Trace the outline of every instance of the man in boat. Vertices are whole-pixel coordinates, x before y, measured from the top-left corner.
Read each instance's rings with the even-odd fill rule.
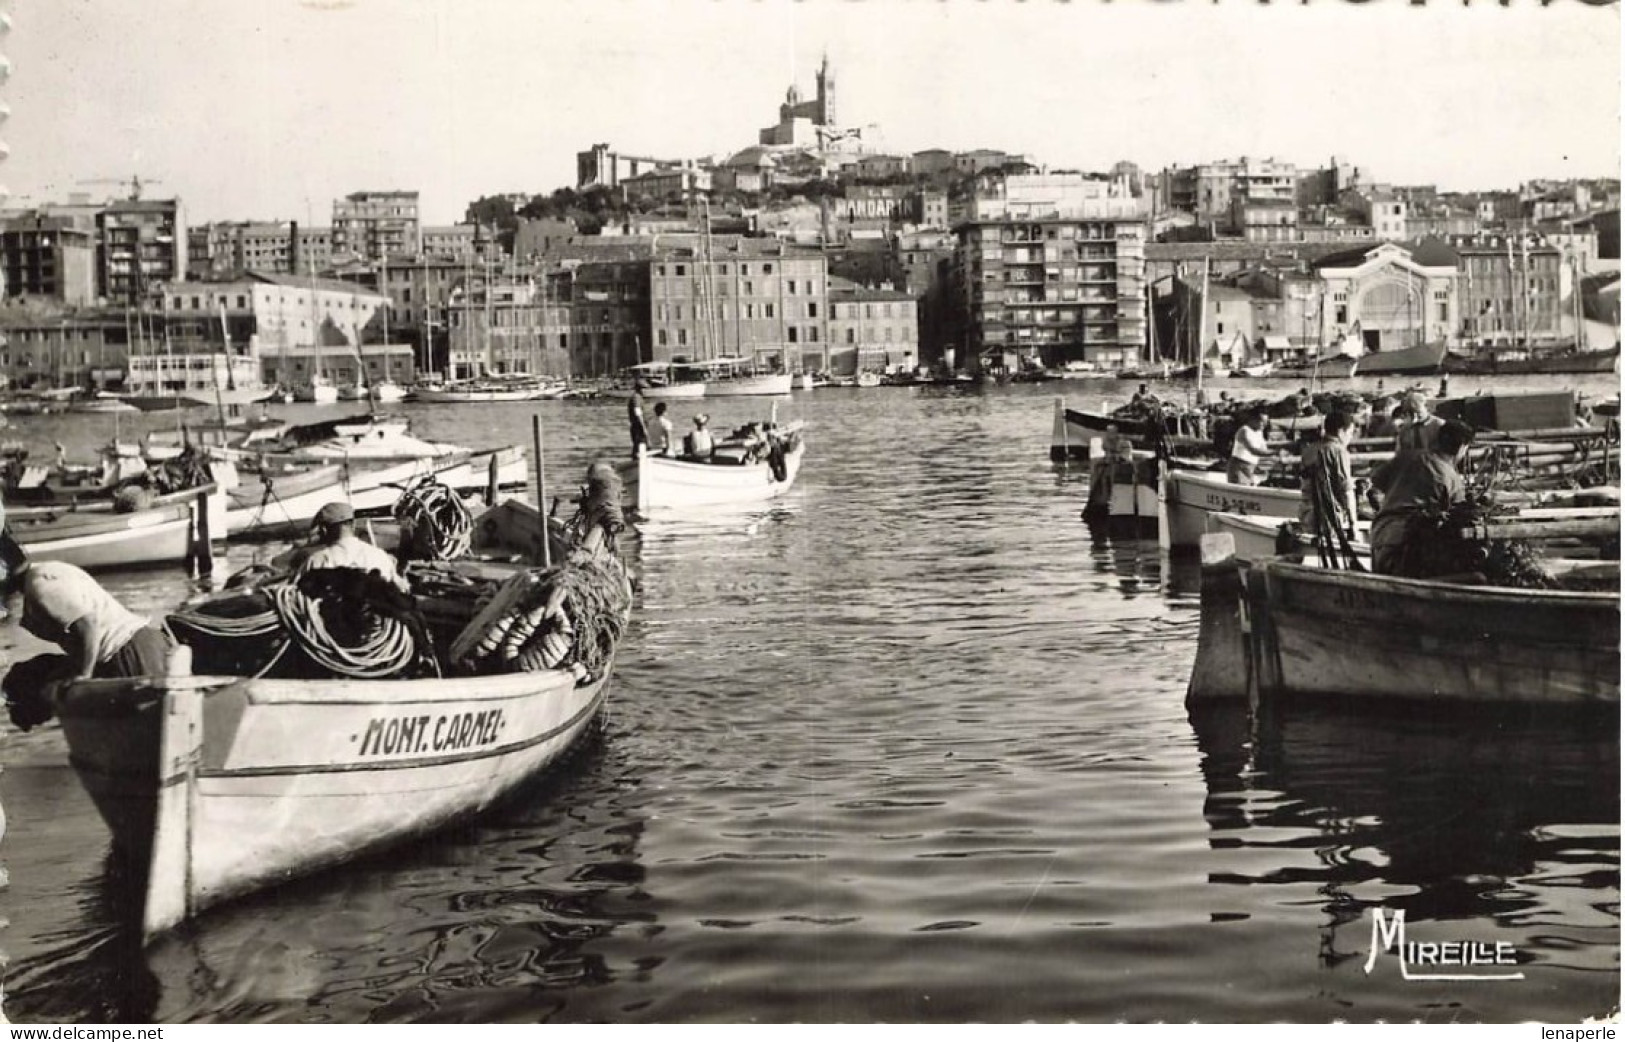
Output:
[[[21,627],[33,636],[61,647],[67,656],[62,679],[164,675],[174,643],[163,628],[128,610],[81,568],[65,562],[32,562],[8,532],[0,534],[0,595],[22,594]]]
[[[1264,433],[1264,411],[1256,408],[1248,412],[1243,423],[1236,431],[1230,454],[1226,477],[1230,483],[1246,485],[1258,485],[1257,465],[1271,454]]]
[[[394,558],[377,546],[360,538],[355,531],[355,514],[350,504],[341,501],[327,504],[319,510],[312,522],[313,545],[304,549],[297,561],[295,571],[297,576],[318,569],[349,568],[376,572],[400,589],[409,592],[409,585],[399,573]]]
[[[1466,501],[1466,486],[1457,465],[1475,436],[1471,428],[1455,420],[1440,424],[1434,445],[1423,451],[1401,451],[1371,474],[1372,487],[1384,496],[1369,533],[1375,573],[1426,579],[1439,573],[1430,567],[1431,545],[1437,537],[1441,523],[1454,508]]]
[[[672,422],[667,417],[667,402],[661,401],[654,405],[654,420],[650,451],[661,456],[668,457],[673,454],[672,449],[675,436]]]
[[[632,393],[628,400],[628,415],[633,459],[637,458],[647,447],[649,442],[645,419],[643,385],[641,377],[635,379]]]
[[[693,417],[694,430],[684,437],[684,455],[690,458],[708,461],[713,456],[715,447],[711,433],[708,428],[708,416],[702,413]]]
[[[1317,504],[1323,502],[1329,504],[1333,516],[1326,518],[1326,530],[1346,533],[1352,540],[1357,512],[1355,490],[1347,448],[1355,431],[1354,419],[1347,413],[1335,410],[1326,417],[1321,438],[1306,444],[1300,458],[1302,500],[1300,508],[1300,520],[1303,532],[1320,535],[1322,527]]]
[[[1395,440],[1395,453],[1410,451],[1424,451],[1433,449],[1444,421],[1430,413],[1427,396],[1422,391],[1410,391],[1403,397],[1395,414],[1397,429]]]

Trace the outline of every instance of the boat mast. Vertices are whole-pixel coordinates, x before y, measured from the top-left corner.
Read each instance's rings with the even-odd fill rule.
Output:
[[[1199,332],[1196,350],[1196,386],[1198,400],[1201,400],[1205,349],[1205,335],[1207,320],[1207,306],[1210,289],[1210,257],[1204,257],[1204,266],[1201,302],[1201,314],[1199,324]]]

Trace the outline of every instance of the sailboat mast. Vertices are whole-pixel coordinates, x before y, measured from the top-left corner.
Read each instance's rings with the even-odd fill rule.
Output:
[[[1202,289],[1201,318],[1199,325],[1199,334],[1196,353],[1196,382],[1199,400],[1202,389],[1205,348],[1205,335],[1207,319],[1207,306],[1210,288],[1210,258],[1205,256]]]

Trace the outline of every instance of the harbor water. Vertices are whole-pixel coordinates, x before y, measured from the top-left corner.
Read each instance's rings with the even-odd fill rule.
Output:
[[[52,727],[2,738],[4,1012],[12,1021],[581,1022],[1580,1020],[1619,1008],[1619,720],[1300,709],[1251,717],[1241,708],[1191,714],[1183,703],[1199,618],[1194,567],[1161,559],[1155,541],[1112,541],[1081,524],[1088,468],[1048,461],[1050,419],[1057,394],[1093,409],[1131,385],[1071,381],[1034,386],[822,389],[779,400],[779,419],[805,419],[809,451],[795,490],[770,508],[645,525],[628,548],[639,592],[602,728],[566,762],[473,825],[222,907],[145,948],[127,923],[128,885],[108,863],[109,838]],[[421,435],[476,446],[528,442],[532,414],[544,418],[549,495],[571,495],[592,459],[627,452],[624,402],[401,407]],[[1507,955],[1521,980],[1408,980],[1392,951],[1370,960],[1376,913],[1404,913],[1408,942],[1465,942]],[[54,439],[84,453],[113,432],[113,416],[19,418],[9,433],[47,453]],[[162,612],[189,593],[179,573],[108,575],[105,584],[134,608]],[[767,400],[705,400],[715,429],[762,417]],[[9,623],[0,632],[7,661],[39,648]],[[1295,385],[1235,381],[1230,390],[1280,397]],[[295,418],[342,414],[336,407],[288,409]],[[699,403],[672,405],[679,432]],[[264,551],[232,547],[233,568]],[[1582,389],[1616,394],[1608,376]]]

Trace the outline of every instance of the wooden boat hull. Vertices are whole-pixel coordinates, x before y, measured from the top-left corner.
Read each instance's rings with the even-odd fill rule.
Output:
[[[1298,518],[1277,517],[1220,512],[1209,516],[1209,533],[1227,533],[1233,538],[1237,558],[1244,561],[1254,561],[1281,555],[1278,548],[1277,539],[1281,525]],[[1304,563],[1314,564],[1318,559],[1316,544],[1306,537],[1301,537],[1297,547],[1290,554],[1295,560],[1300,553]],[[1357,560],[1370,569],[1370,549],[1361,532],[1357,531],[1357,538],[1350,544]]]
[[[641,513],[689,508],[746,505],[770,501],[787,493],[796,481],[805,451],[805,444],[799,444],[785,455],[785,480],[775,480],[767,462],[747,464],[691,462],[645,454],[638,459],[619,465],[628,500]]]
[[[460,679],[311,681],[192,677],[80,682],[65,694],[58,709],[74,765],[120,847],[147,870],[142,928],[149,938],[213,905],[418,837],[478,813],[569,751],[591,725],[607,695],[607,677],[579,686],[569,670]]]
[[[186,562],[193,545],[196,503],[201,490],[194,489],[161,496],[148,508],[125,513],[115,512],[110,501],[57,507],[27,506],[8,511],[7,523],[13,535],[34,561],[61,561],[91,571],[176,564]],[[228,495],[218,488],[205,493],[211,539],[225,539]]]
[[[1214,563],[1204,567],[1203,619],[1189,699],[1244,695],[1275,698],[1568,705],[1618,704],[1620,639],[1619,595],[1615,593],[1579,593],[1462,585],[1331,570],[1274,559],[1239,565],[1216,548]],[[1239,686],[1241,677],[1252,677],[1252,690]]]
[[[1068,459],[1092,459],[1091,443],[1105,437],[1108,425],[1116,425],[1120,433],[1129,438],[1134,449],[1151,450],[1159,432],[1157,426],[1149,421],[1121,420],[1102,414],[1067,408],[1063,400],[1057,398],[1052,428],[1051,459],[1058,462]]]
[[[1226,480],[1222,473],[1210,471],[1169,470],[1164,474],[1163,491],[1165,518],[1162,533],[1163,545],[1173,551],[1194,551],[1209,528],[1210,518],[1218,512],[1275,517],[1295,517],[1299,515],[1302,495],[1300,490],[1234,484]]]
[[[1364,355],[1356,361],[1352,375],[1364,376],[1393,375],[1436,375],[1442,371],[1447,350],[1446,344],[1441,341],[1433,344],[1424,344],[1392,351],[1385,351]]]

